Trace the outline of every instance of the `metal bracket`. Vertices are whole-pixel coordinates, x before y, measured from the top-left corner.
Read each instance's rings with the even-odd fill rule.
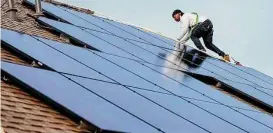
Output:
[[[44,65],[40,62],[36,63],[40,66],[42,66]]]
[[[61,33],[60,36],[61,39],[65,40],[65,42],[70,43],[70,39],[65,35]]]
[[[222,86],[223,85],[219,82],[216,82],[218,83],[214,86],[217,88],[221,88]]]
[[[37,18],[40,17],[44,17],[44,14],[42,13],[36,13],[32,15]]]
[[[34,67],[38,66],[42,66],[44,65],[40,62],[35,63],[37,62],[36,61],[32,61],[31,66]]]
[[[78,129],[82,129],[85,125],[85,124],[81,119],[80,122],[78,126],[77,127]]]
[[[9,80],[5,75],[1,78],[6,82],[10,81]]]
[[[37,66],[36,62],[34,61],[32,61],[31,66],[33,67]]]

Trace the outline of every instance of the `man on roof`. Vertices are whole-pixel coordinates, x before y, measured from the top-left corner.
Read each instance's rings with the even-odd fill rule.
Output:
[[[214,45],[212,41],[213,39],[213,25],[211,21],[207,18],[202,16],[200,16],[196,13],[183,13],[181,10],[177,9],[173,11],[172,16],[175,21],[181,23],[182,32],[178,39],[179,43],[177,44],[184,44],[191,38],[194,43],[198,49],[203,51],[206,52],[206,50],[202,45],[202,44],[199,39],[202,37],[205,45],[206,47],[216,53],[220,56],[226,61],[230,62],[230,60],[229,55],[224,53],[224,52]]]

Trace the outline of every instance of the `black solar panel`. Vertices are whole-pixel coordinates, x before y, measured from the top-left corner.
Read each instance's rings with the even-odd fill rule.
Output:
[[[235,88],[240,90],[250,95],[263,101],[264,102],[273,106],[273,86],[271,82],[265,79],[258,78],[243,71],[242,71],[234,66],[228,64],[220,61],[209,58],[197,69],[192,69],[190,70],[191,72],[203,75],[214,77],[219,80],[224,82]]]
[[[161,74],[156,72],[149,68],[142,65],[139,61],[135,61],[110,55],[105,53],[89,51],[85,49],[40,38],[26,35],[2,29],[2,39],[5,45],[16,49],[39,61],[55,70],[70,74],[69,77],[85,87],[91,89],[95,82],[100,89],[95,91],[100,94],[115,102],[141,118],[148,121],[162,130],[172,132],[187,130],[187,129],[193,132],[206,131],[201,129],[203,128],[213,132],[218,132],[231,131],[235,132],[253,131],[272,132],[270,125],[272,122],[272,117],[257,111],[251,107],[228,96],[188,76],[181,81],[177,82],[171,79],[165,77]],[[149,107],[159,108],[163,113],[159,116],[149,117],[142,113],[151,113]],[[116,82],[104,76],[97,78],[89,72],[99,71],[117,81]],[[91,81],[90,77],[101,80],[102,79],[109,82],[120,83],[118,87],[115,85]],[[173,120],[172,126],[165,123],[157,123],[161,120],[152,121],[153,117],[158,117],[166,122],[165,120]],[[78,68],[78,66],[83,66],[79,71],[72,70],[73,67]],[[135,102],[139,103],[148,102],[142,105],[129,104]],[[155,71],[162,72],[160,67],[154,67]],[[141,102],[137,101],[145,98],[149,98]],[[151,56],[150,59],[156,59],[156,56]],[[119,97],[113,97],[112,94],[117,94]],[[151,102],[155,103],[146,107],[145,104],[151,104]],[[9,38],[13,37],[19,38],[17,40]],[[165,118],[167,114],[170,115],[167,119]],[[220,128],[215,128],[216,123]],[[108,47],[110,48],[114,50],[116,47]],[[70,65],[72,69],[67,69]],[[74,62],[68,62],[67,59]],[[127,68],[130,72],[123,68]],[[137,91],[139,94],[135,96]],[[126,95],[121,95],[126,92]],[[128,91],[132,89],[135,91]],[[212,121],[207,122],[208,119]],[[201,126],[202,128],[198,127],[197,125]],[[223,103],[226,105],[219,104]],[[236,110],[240,112],[239,114]],[[186,123],[181,125],[181,123]]]
[[[273,78],[267,75],[256,70],[252,68],[247,67],[235,66],[235,67],[244,72],[250,75],[252,75],[252,76],[264,81],[272,85],[273,81]]]

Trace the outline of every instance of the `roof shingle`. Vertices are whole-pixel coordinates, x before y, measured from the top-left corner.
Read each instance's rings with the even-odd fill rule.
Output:
[[[46,132],[75,132],[73,133],[85,131],[77,128],[78,125],[74,122],[60,113],[56,111],[49,106],[40,101],[21,89],[11,84],[8,84],[4,82],[1,82],[1,116],[2,126],[7,133],[12,132],[37,132],[41,133]]]

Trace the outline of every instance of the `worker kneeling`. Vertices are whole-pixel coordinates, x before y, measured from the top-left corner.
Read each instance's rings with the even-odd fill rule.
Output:
[[[216,53],[220,56],[224,58],[223,59],[229,62],[230,62],[230,60],[229,55],[226,54],[217,47],[212,43],[213,37],[213,26],[212,22],[208,19],[202,16],[198,16],[198,14],[196,13],[184,13],[180,10],[176,9],[178,10],[174,10],[172,14],[173,19],[177,22],[179,22],[183,25],[181,26],[182,30],[182,33],[180,37],[178,39],[179,42],[178,45],[183,44],[184,44],[191,38],[194,43],[198,49],[203,51],[206,52],[205,48],[202,45],[199,39],[200,38],[202,37],[204,41],[205,46],[209,49]],[[179,48],[181,46],[175,46]]]

